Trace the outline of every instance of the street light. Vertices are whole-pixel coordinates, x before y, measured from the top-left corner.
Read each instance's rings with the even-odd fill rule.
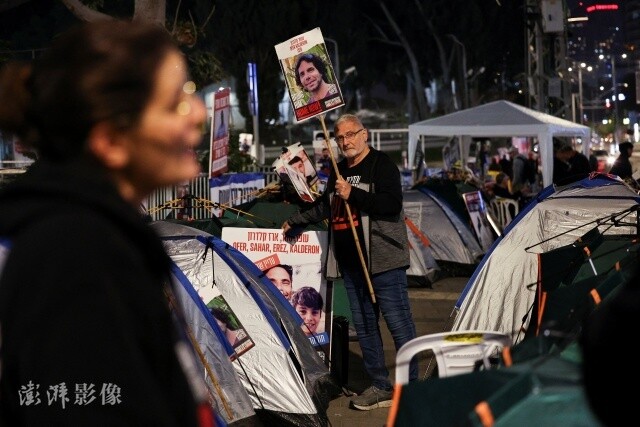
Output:
[[[616,74],[615,65],[615,56],[612,55],[611,59],[612,75],[613,96],[614,100],[614,141],[617,148],[619,144],[618,134],[619,106],[617,90]]]
[[[587,63],[581,62],[577,68],[578,74],[578,87],[579,109],[579,120],[577,123],[583,124],[584,116],[584,106],[583,85],[583,77],[582,73],[583,69],[585,69],[590,72],[593,69],[592,66],[587,66]],[[567,71],[571,72],[573,71],[573,67],[569,67]]]
[[[610,55],[611,63],[612,90],[612,96],[614,103],[614,141],[617,148],[619,144],[618,128],[619,122],[619,96],[617,92],[617,85],[616,60],[616,54]],[[626,52],[621,55],[622,60],[627,58]],[[603,60],[606,57],[603,54],[599,55],[599,59]]]

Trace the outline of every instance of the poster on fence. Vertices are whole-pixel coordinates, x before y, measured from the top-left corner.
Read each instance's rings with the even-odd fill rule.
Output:
[[[475,191],[462,194],[466,207],[471,219],[472,225],[481,246],[485,252],[489,250],[494,241],[492,229],[487,216],[487,209],[480,191]]]
[[[301,318],[301,328],[324,361],[329,364],[330,338],[332,311],[332,290],[322,275],[322,264],[328,245],[326,231],[307,231],[294,238],[285,238],[281,229],[267,229],[224,227],[222,231],[222,240],[240,251],[258,266],[292,305]]]
[[[213,112],[211,122],[210,153],[210,163],[209,177],[215,177],[227,172],[228,168],[229,135],[230,107],[230,88],[224,88],[214,93]]]

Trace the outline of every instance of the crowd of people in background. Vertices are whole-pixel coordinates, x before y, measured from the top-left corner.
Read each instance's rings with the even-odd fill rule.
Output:
[[[552,182],[558,186],[566,185],[585,178],[592,172],[588,158],[583,154],[575,150],[571,145],[559,143],[554,146],[554,152],[553,175]]]
[[[514,146],[505,149],[500,149],[497,154],[490,157],[485,170],[478,170],[479,179],[476,183],[480,181],[484,198],[488,202],[495,197],[507,198],[517,200],[522,209],[542,187],[541,165],[537,153],[531,151],[524,153]],[[554,138],[553,145],[554,154],[552,183],[557,186],[563,186],[581,180],[598,171],[598,161],[594,155],[587,156],[575,148],[571,141]],[[630,160],[633,150],[633,143],[627,141],[619,144],[619,156],[609,170],[603,172],[615,175],[628,182],[632,182],[632,167]],[[449,177],[464,179],[461,174],[450,173]],[[467,182],[475,182],[468,179]]]
[[[539,162],[536,153],[533,152],[521,153],[518,147],[512,146],[501,154],[492,156],[487,168],[487,171],[483,173],[483,178],[482,193],[486,202],[490,202],[494,197],[511,199],[517,201],[519,206],[522,207],[527,204],[531,197],[539,191],[541,186],[541,178],[539,170]]]

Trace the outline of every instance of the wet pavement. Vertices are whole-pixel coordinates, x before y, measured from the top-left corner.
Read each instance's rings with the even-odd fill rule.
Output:
[[[410,302],[418,336],[447,331],[451,330],[453,320],[455,304],[469,278],[465,277],[447,277],[434,282],[431,289],[423,288],[409,288]],[[327,413],[331,427],[381,427],[385,425],[389,408],[380,408],[368,411],[361,411],[349,408],[350,397],[341,395],[331,401]],[[370,381],[364,370],[358,341],[350,341],[349,346],[349,364],[346,389],[350,391],[361,392],[370,385]],[[395,351],[391,336],[383,320],[381,320],[381,327],[385,350],[385,358],[391,374],[391,381],[395,382]],[[427,378],[435,363],[426,351],[419,358],[420,374],[421,378]]]

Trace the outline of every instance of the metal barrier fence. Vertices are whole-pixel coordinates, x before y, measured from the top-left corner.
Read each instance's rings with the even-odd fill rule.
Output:
[[[167,187],[156,191],[147,198],[145,207],[152,220],[161,220],[169,218],[177,218],[179,210],[183,209],[182,200],[178,194],[178,187]],[[184,201],[190,203],[191,215],[192,219],[209,219],[213,215],[211,211],[212,206],[210,202],[218,202],[214,200],[210,200],[210,187],[208,174],[202,174],[189,182],[188,187],[189,199]],[[260,172],[264,173],[265,179],[264,185],[267,186],[279,179],[277,175],[270,166],[255,166],[245,171],[248,172]]]

